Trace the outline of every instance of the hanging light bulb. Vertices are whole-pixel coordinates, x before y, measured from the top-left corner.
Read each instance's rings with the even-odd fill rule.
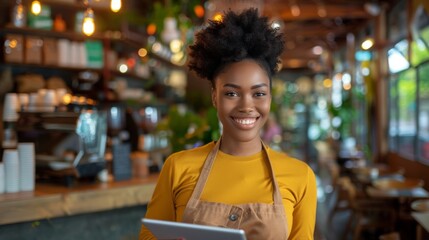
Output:
[[[83,24],[82,29],[84,34],[88,36],[92,35],[93,34],[95,30],[94,13],[92,9],[88,7],[84,14]]]
[[[111,0],[111,10],[114,12],[118,12],[121,8],[121,0]]]
[[[41,5],[40,1],[34,0],[33,2],[32,0],[31,8],[31,12],[35,15],[39,15],[41,12]]]
[[[291,13],[294,17],[298,17],[301,13],[300,7],[296,4],[295,4],[291,6]]]
[[[374,40],[371,38],[369,37],[367,38],[362,42],[361,47],[363,50],[368,50],[372,48],[374,44]]]

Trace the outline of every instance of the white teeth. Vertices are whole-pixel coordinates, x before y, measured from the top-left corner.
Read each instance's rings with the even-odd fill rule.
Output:
[[[249,125],[255,123],[256,119],[252,118],[253,119],[234,119],[237,123],[245,125]]]

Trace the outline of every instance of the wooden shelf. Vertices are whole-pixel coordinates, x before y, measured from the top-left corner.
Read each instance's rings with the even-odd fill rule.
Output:
[[[94,68],[74,67],[69,67],[53,65],[39,64],[16,63],[15,63],[4,63],[3,66],[18,67],[22,69],[30,70],[35,69],[51,69],[68,71],[72,72],[91,71],[101,73],[103,69],[99,68]]]
[[[69,31],[59,32],[51,30],[38,29],[27,27],[13,27],[7,26],[5,27],[0,29],[0,33],[3,34],[18,34],[26,36],[37,36],[47,38],[45,37],[56,38],[65,38],[71,40],[78,41],[91,40],[99,40],[108,39],[103,36],[104,35],[96,34],[95,34],[91,36],[87,36],[81,33],[78,33],[73,31]]]
[[[129,78],[135,79],[143,81],[149,81],[149,79],[147,78],[142,77],[137,75],[136,74],[127,72],[128,73],[123,73],[119,71],[115,70],[110,70],[110,73],[114,76],[120,77]]]
[[[28,192],[10,193],[0,194],[0,211],[2,216],[0,219],[0,225],[29,221],[74,215],[78,214],[96,212],[132,206],[147,204],[151,197],[155,187],[159,175],[153,174],[146,178],[104,183],[86,183],[71,187],[67,187],[59,185],[43,183],[37,184],[35,191]]]

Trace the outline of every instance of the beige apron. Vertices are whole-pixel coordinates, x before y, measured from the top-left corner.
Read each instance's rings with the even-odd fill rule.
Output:
[[[265,153],[267,162],[270,169],[273,183],[273,196],[274,204],[258,203],[240,204],[236,205],[212,202],[200,201],[200,197],[219,149],[220,144],[219,140],[206,159],[201,173],[191,197],[188,202],[183,215],[183,222],[224,227],[238,229],[243,229],[246,233],[247,240],[286,240],[288,235],[287,230],[287,222],[281,196],[279,189],[270,160],[268,156],[266,147],[263,143],[263,148]]]

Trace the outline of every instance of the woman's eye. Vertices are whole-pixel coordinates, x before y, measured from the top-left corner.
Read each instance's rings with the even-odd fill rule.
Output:
[[[227,96],[234,97],[232,96],[237,96],[237,93],[235,92],[226,92],[225,95]]]
[[[254,94],[256,95],[254,96],[259,97],[264,96],[267,94],[264,92],[258,92]]]

